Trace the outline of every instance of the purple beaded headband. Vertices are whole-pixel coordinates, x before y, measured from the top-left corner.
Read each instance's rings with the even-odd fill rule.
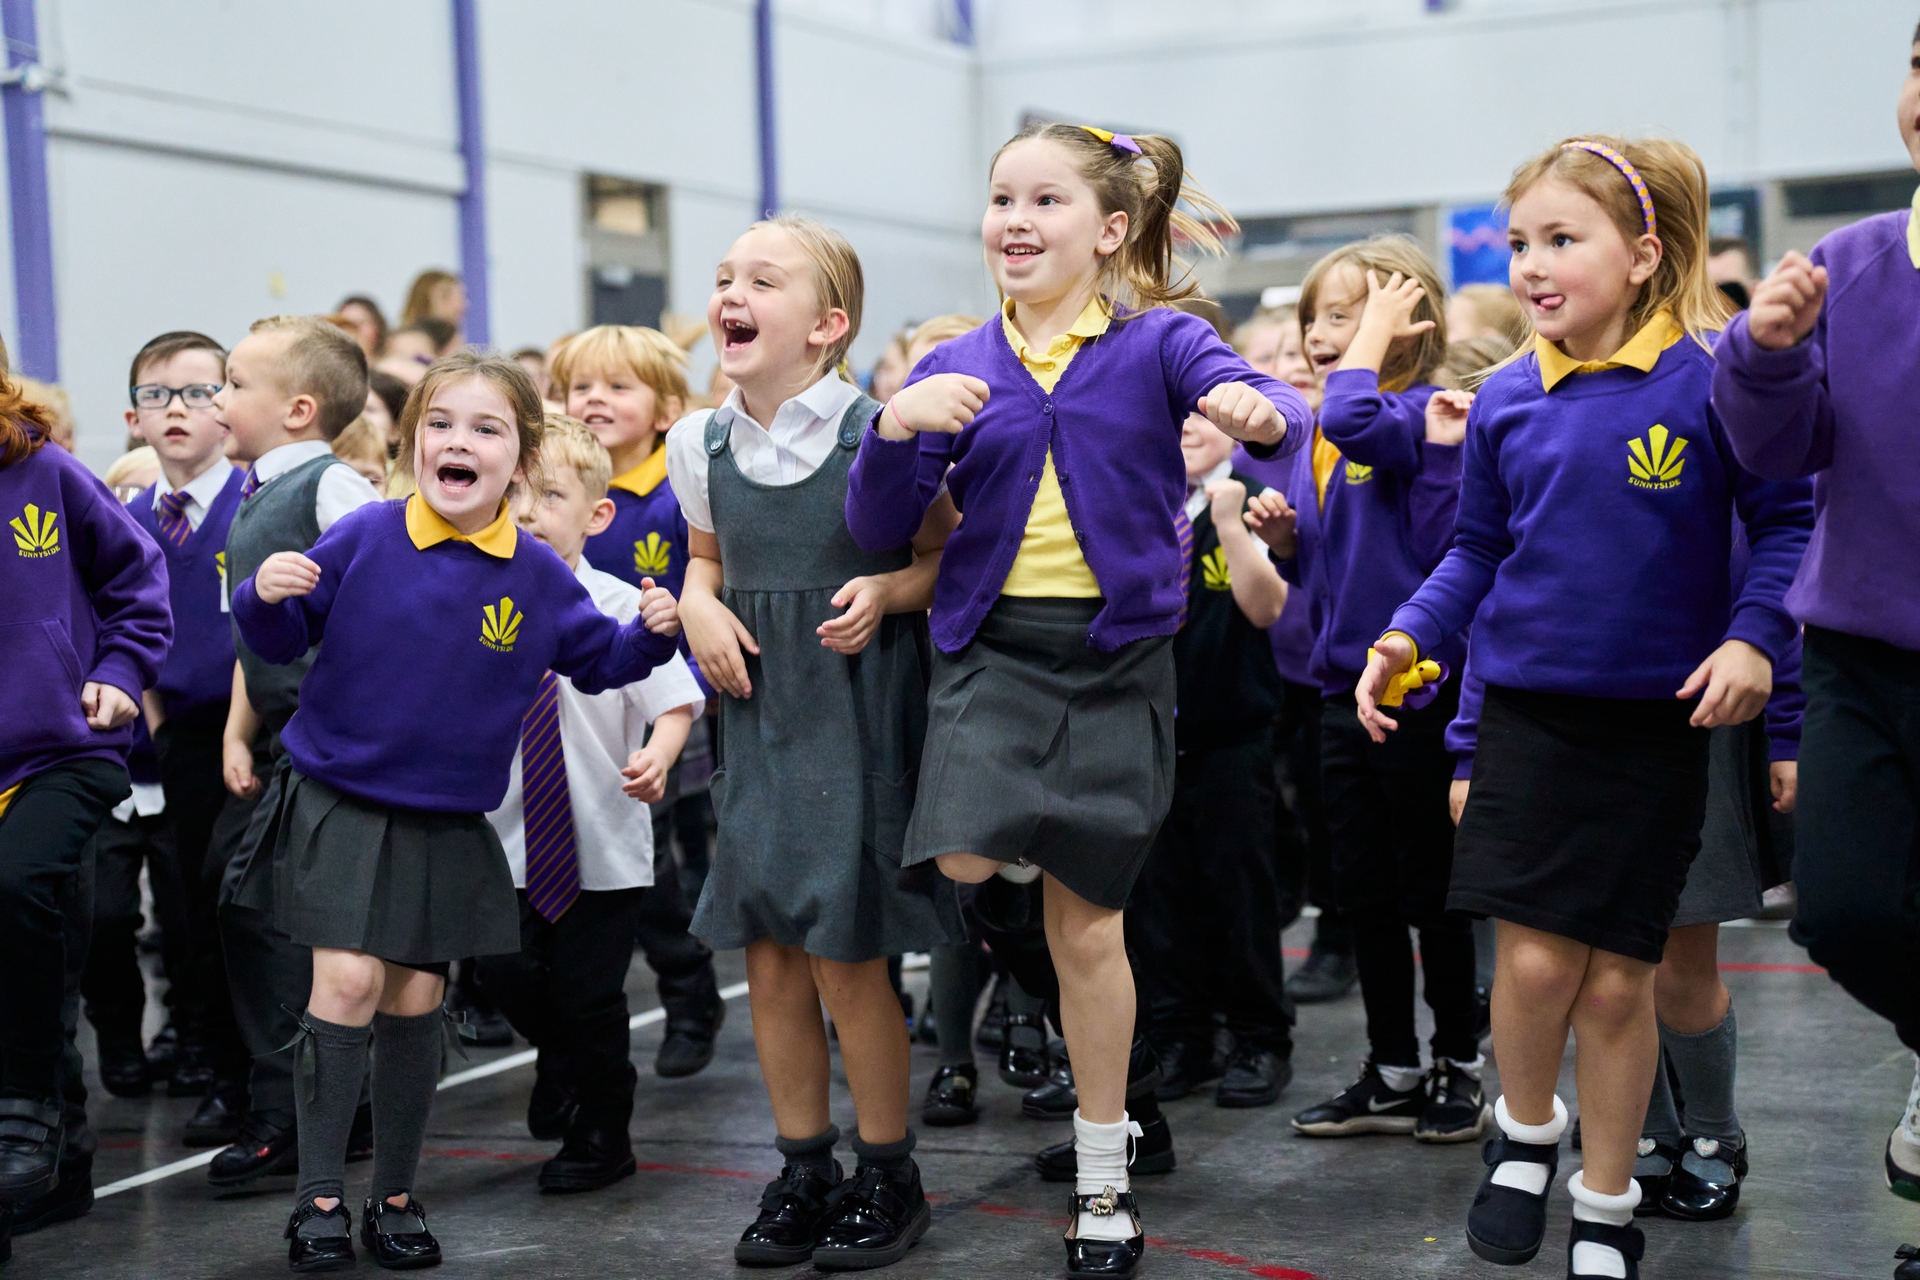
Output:
[[[1130,153],[1136,157],[1142,155],[1142,150],[1138,143],[1130,136],[1091,126],[1082,125],[1081,128],[1096,138],[1118,150]]]
[[[1640,203],[1647,235],[1657,235],[1657,222],[1654,204],[1647,185],[1634,165],[1620,152],[1603,143],[1590,140],[1575,140],[1563,144],[1562,150],[1580,149],[1601,157],[1618,169],[1630,184]]]

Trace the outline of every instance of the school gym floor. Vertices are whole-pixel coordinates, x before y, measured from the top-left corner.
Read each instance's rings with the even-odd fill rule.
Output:
[[[645,1018],[632,1037],[641,1079],[633,1127],[640,1173],[599,1194],[542,1197],[533,1178],[553,1147],[528,1139],[523,1118],[531,1067],[479,1072],[525,1047],[455,1060],[435,1107],[418,1189],[446,1251],[446,1277],[734,1277],[731,1247],[777,1167],[742,986],[734,985],[715,1063],[695,1078],[665,1082],[650,1073],[659,1023]],[[1359,997],[1303,1010],[1294,1052],[1295,1079],[1275,1108],[1226,1112],[1199,1096],[1167,1106],[1180,1163],[1177,1173],[1138,1182],[1153,1242],[1142,1274],[1157,1280],[1316,1280],[1564,1275],[1567,1174],[1579,1158],[1564,1155],[1546,1250],[1528,1269],[1496,1269],[1468,1253],[1461,1223],[1481,1173],[1478,1144],[1428,1149],[1402,1137],[1320,1141],[1293,1135],[1287,1116],[1349,1084],[1365,1042]],[[1735,1217],[1708,1225],[1646,1218],[1648,1280],[1717,1277],[1890,1277],[1896,1243],[1920,1239],[1920,1212],[1884,1190],[1880,1149],[1905,1100],[1913,1065],[1887,1028],[1844,996],[1778,928],[1727,928],[1721,954],[1741,1015],[1740,1105],[1754,1164]],[[89,1217],[18,1240],[6,1277],[231,1278],[286,1275],[282,1231],[292,1190],[237,1200],[210,1200],[201,1161],[173,1142],[193,1100],[118,1100],[96,1092],[98,1204]],[[1066,1187],[1040,1182],[1028,1163],[1035,1149],[1070,1136],[1067,1125],[1026,1120],[982,1056],[983,1121],[969,1128],[921,1129],[918,1155],[935,1208],[934,1229],[888,1277],[1048,1277],[1060,1274]],[[653,1008],[650,975],[637,960],[629,985],[636,1012]],[[915,1109],[937,1057],[931,1046],[914,1048]],[[357,1213],[369,1165],[349,1166],[349,1196]],[[739,983],[739,956],[723,956],[722,983]],[[852,1105],[837,1087],[835,1117],[850,1129]],[[917,998],[924,990],[924,972],[907,974]],[[1305,927],[1295,927],[1287,945],[1305,947]],[[1561,1096],[1574,1098],[1570,1058]]]

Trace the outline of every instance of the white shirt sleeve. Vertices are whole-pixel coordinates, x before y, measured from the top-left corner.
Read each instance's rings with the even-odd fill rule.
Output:
[[[709,458],[705,450],[704,429],[709,413],[703,410],[684,417],[670,429],[667,439],[667,469],[669,482],[690,527],[709,534],[714,532],[710,503],[708,477]]]
[[[625,691],[637,704],[637,708],[646,722],[650,723],[664,713],[691,705],[696,720],[704,711],[705,699],[683,657],[676,652],[667,663],[657,667],[638,683],[628,686]]]
[[[381,500],[381,496],[366,478],[349,466],[331,466],[324,471],[318,484],[315,515],[318,526],[323,533],[342,517],[361,506]]]

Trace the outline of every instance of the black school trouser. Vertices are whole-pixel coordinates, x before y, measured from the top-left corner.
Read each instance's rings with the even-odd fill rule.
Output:
[[[109,816],[98,828],[88,846],[92,869],[91,934],[81,988],[87,1017],[103,1046],[117,1043],[128,1048],[140,1048],[146,997],[145,978],[139,963],[137,936],[144,922],[139,881],[143,866],[148,872],[161,939],[163,963],[171,987],[173,976],[187,967],[184,943],[187,933],[184,895],[173,850],[172,836],[164,816],[135,814],[123,823]]]
[[[1286,682],[1275,737],[1277,792],[1276,841],[1279,851],[1284,927],[1298,917],[1300,900],[1319,909],[1313,940],[1314,949],[1346,953],[1352,950],[1352,938],[1338,907],[1334,887],[1330,835],[1327,824],[1322,786],[1321,743],[1322,694],[1316,686]]]
[[[224,786],[222,744],[228,708],[225,701],[168,718],[154,737],[184,898],[185,913],[181,969],[169,965],[168,977],[174,992],[173,1011],[184,1043],[203,1046],[220,1081],[239,1083],[248,1075],[248,1057],[235,1023],[218,920],[220,888],[232,846],[252,805],[233,797]],[[225,840],[215,839],[230,803],[242,809],[241,818],[229,821]]]
[[[1890,1021],[1906,1047],[1920,1052],[1920,831],[1920,652],[1808,625],[1805,630],[1803,685],[1807,702],[1802,732],[1792,871],[1800,900],[1791,933],[1851,996]]]
[[[69,1045],[63,1016],[69,993],[69,958],[76,950],[83,955],[87,921],[74,919],[87,905],[79,878],[85,869],[87,844],[111,809],[131,792],[126,769],[117,762],[83,758],[54,766],[27,779],[0,820],[0,1095],[54,1101],[60,1098],[61,1060]]]
[[[1455,763],[1442,735],[1458,709],[1458,683],[1449,681],[1425,709],[1395,713],[1400,727],[1382,744],[1373,743],[1359,722],[1351,693],[1325,698],[1322,725],[1322,772],[1338,902],[1352,930],[1373,1060],[1381,1066],[1418,1067],[1420,1058],[1416,1028],[1414,955],[1409,929],[1418,929],[1425,998],[1435,1017],[1433,1055],[1469,1063],[1478,1057],[1474,946],[1470,917],[1446,910],[1454,832],[1447,803]]]
[[[1266,728],[1242,743],[1180,750],[1171,809],[1131,896],[1126,918],[1133,949],[1141,962],[1137,972],[1160,1044],[1183,1040],[1207,1056],[1211,1050],[1214,1012],[1224,1014],[1227,1029],[1241,1045],[1290,1056],[1293,1011],[1285,991],[1280,936],[1283,925],[1275,832],[1274,755],[1271,733]]]
[[[582,1120],[624,1130],[632,1108],[635,1075],[630,1063],[629,1011],[624,985],[633,954],[632,940],[649,888],[582,892],[558,921],[547,921],[520,892],[521,950],[516,954],[481,958],[479,962],[481,983],[516,1030],[540,1051],[539,1072],[579,1098]]]

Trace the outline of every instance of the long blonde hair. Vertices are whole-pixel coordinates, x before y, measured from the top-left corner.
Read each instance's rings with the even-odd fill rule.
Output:
[[[1313,323],[1321,304],[1320,294],[1331,271],[1344,264],[1353,266],[1362,281],[1358,303],[1364,304],[1368,292],[1366,282],[1369,272],[1378,275],[1383,285],[1395,273],[1420,282],[1424,294],[1411,313],[1413,321],[1432,320],[1433,326],[1406,343],[1396,342],[1389,350],[1380,370],[1380,385],[1395,390],[1430,382],[1447,355],[1446,296],[1438,271],[1426,253],[1411,239],[1403,235],[1378,235],[1334,249],[1313,265],[1302,285],[1297,307],[1298,322],[1303,334]]]

